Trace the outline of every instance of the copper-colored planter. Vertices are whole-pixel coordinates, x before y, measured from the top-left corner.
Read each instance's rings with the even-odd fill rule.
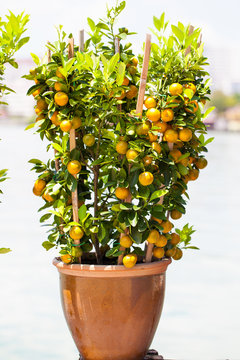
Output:
[[[58,268],[60,275],[61,301],[67,323],[76,345],[79,351],[85,360],[142,360],[152,341],[160,318],[163,305],[165,289],[165,272],[171,260],[167,259],[147,264],[137,264],[133,269],[127,269],[123,266],[85,265],[67,265],[54,258],[53,264]]]

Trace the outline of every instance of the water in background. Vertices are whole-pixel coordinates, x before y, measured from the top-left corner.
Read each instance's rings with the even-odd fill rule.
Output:
[[[194,244],[201,248],[200,252],[191,250],[185,252],[183,260],[171,264],[167,272],[167,284],[165,301],[162,317],[152,347],[158,350],[165,358],[189,360],[240,359],[239,339],[240,329],[240,294],[239,281],[240,277],[239,256],[240,251],[239,228],[240,171],[239,160],[240,134],[218,132],[209,134],[217,137],[209,147],[209,166],[202,171],[198,181],[190,183],[190,201],[186,216],[176,222],[179,227],[187,222],[194,225],[197,231],[194,236]],[[31,158],[47,159],[44,144],[31,131],[25,132],[22,126],[0,124],[0,168],[9,168],[10,179],[0,186],[5,192],[1,197],[0,212],[1,246],[12,247],[12,253],[0,256],[0,360],[78,360],[78,354],[67,328],[62,312],[59,297],[57,270],[50,264],[55,254],[55,250],[47,252],[40,245],[46,238],[46,228],[40,227],[38,209],[43,202],[32,194],[32,188],[35,177],[34,173],[29,172],[31,166],[26,162]]]

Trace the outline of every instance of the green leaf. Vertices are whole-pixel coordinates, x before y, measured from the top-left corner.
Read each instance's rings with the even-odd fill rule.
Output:
[[[118,68],[116,82],[118,86],[121,86],[123,82],[125,74],[125,70],[126,66],[125,63],[121,62],[120,62],[118,66]]]
[[[52,147],[58,151],[58,152],[62,153],[63,151],[62,147],[58,144],[56,143],[52,143]]]
[[[203,117],[203,119],[207,118],[210,113],[215,109],[214,105],[213,107],[208,108],[204,114]]]
[[[40,65],[40,60],[38,56],[32,53],[29,54],[33,57],[32,58],[36,65]]]
[[[184,34],[179,28],[174,25],[171,25],[172,31],[176,37],[177,37],[181,44],[183,42],[184,38]]]
[[[42,245],[47,251],[54,247],[55,245],[51,243],[48,241],[44,241],[42,244]]]
[[[88,17],[87,20],[88,24],[92,31],[93,32],[95,32],[96,28],[96,26],[94,22],[91,18]]]
[[[150,198],[150,201],[152,201],[163,196],[168,193],[168,190],[164,189],[166,190],[158,190],[153,193]]]
[[[78,211],[79,219],[82,223],[85,218],[87,213],[87,208],[85,204],[83,204],[79,209]]]
[[[9,248],[0,248],[0,254],[5,254],[10,252],[12,250]]]

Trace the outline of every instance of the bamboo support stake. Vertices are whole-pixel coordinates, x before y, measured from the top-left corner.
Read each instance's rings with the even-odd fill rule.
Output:
[[[76,188],[72,193],[72,201],[73,217],[73,221],[78,223],[79,222],[78,209],[78,193],[77,186]],[[70,152],[74,149],[76,148],[76,138],[75,129],[71,129],[70,132]],[[68,50],[68,57],[69,59],[73,57],[74,55],[74,39],[72,38],[69,39]],[[80,243],[80,240],[74,240],[74,244],[77,245],[81,244]],[[79,262],[81,262],[81,258],[79,258]],[[77,175],[74,175],[75,178],[77,178]]]
[[[47,59],[48,63],[51,62],[51,51],[48,47],[47,52]],[[59,165],[59,159],[55,159],[55,167],[56,171],[59,171],[60,166]],[[55,148],[54,150],[54,156],[55,154],[55,157],[57,152]],[[49,45],[49,40],[48,43]],[[50,89],[51,91],[51,88]]]
[[[84,51],[84,30],[82,30],[84,29],[80,30],[79,35],[79,51],[82,52]]]

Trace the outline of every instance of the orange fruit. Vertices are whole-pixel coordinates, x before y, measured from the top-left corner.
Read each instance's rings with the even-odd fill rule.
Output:
[[[163,220],[162,219],[158,219],[158,218],[152,216],[151,219],[159,223],[160,224],[161,224]]]
[[[136,130],[137,135],[148,135],[149,130],[151,129],[151,125],[147,122],[144,122],[144,123],[137,125]]]
[[[33,186],[32,192],[33,190],[33,194],[37,196],[41,196],[41,191],[37,191]]]
[[[42,90],[38,89],[36,90],[31,94],[34,96],[35,97],[41,93],[41,91]]]
[[[49,194],[48,190],[46,190],[43,195],[43,198],[48,202],[53,202],[54,200],[54,198]]]
[[[198,169],[204,169],[207,165],[208,163],[206,159],[204,158],[200,158],[196,159],[195,165],[196,165]]]
[[[125,98],[126,94],[124,90],[122,88],[121,93],[121,95],[117,96],[114,97],[118,100],[121,100]]]
[[[36,122],[41,120],[45,119],[44,115],[42,114],[41,114],[36,118]]]
[[[161,118],[163,122],[168,122],[173,120],[174,116],[174,114],[173,110],[169,109],[165,109],[161,111]]]
[[[196,159],[192,156],[189,156],[188,160],[189,158],[189,164],[194,163],[195,163]]]
[[[157,122],[161,117],[161,112],[157,109],[155,108],[151,108],[147,110],[146,114],[147,118],[153,122]]]
[[[82,167],[80,162],[77,160],[72,160],[68,163],[67,168],[68,172],[73,175],[74,175],[78,174],[81,170]]]
[[[130,161],[135,159],[139,154],[136,150],[130,149],[126,152],[126,156],[129,161],[130,159]]]
[[[120,141],[116,144],[116,150],[118,153],[123,155],[127,153],[128,145],[128,143],[126,141],[122,140]]]
[[[165,251],[165,256],[168,257],[173,257],[174,256],[176,252],[176,248],[172,247],[174,248],[169,249]]]
[[[136,66],[132,66],[128,67],[128,70],[131,75],[135,75],[137,71],[137,70]]]
[[[130,248],[132,246],[133,242],[129,236],[125,235],[126,236],[122,236],[120,239],[120,245],[125,248]]]
[[[153,256],[159,259],[163,258],[165,252],[163,248],[159,247],[155,247],[153,250]]]
[[[147,241],[152,244],[155,244],[157,240],[159,240],[160,235],[158,231],[155,229],[153,230],[151,230],[148,236]]]
[[[82,124],[81,120],[78,116],[74,116],[72,120],[72,129],[78,129],[81,125]]]
[[[41,193],[46,186],[46,184],[47,184],[45,180],[41,179],[37,179],[34,184],[34,190],[35,188],[36,192],[40,192]]]
[[[167,123],[165,122],[158,121],[154,123],[154,127],[156,127],[158,128],[154,131],[158,131],[160,133],[164,133],[167,129]]]
[[[164,235],[160,235],[158,240],[157,240],[155,244],[156,244],[157,247],[163,247],[167,245],[167,239]]]
[[[177,83],[174,83],[170,85],[169,90],[169,91],[172,96],[176,96],[182,94],[183,90],[183,86],[181,84]]]
[[[54,97],[55,103],[60,106],[64,106],[67,105],[69,98],[68,100],[68,95],[65,93],[61,91],[60,91],[56,93]]]
[[[182,258],[183,254],[182,250],[178,248],[176,248],[175,254],[171,257],[175,260],[180,260]]]
[[[189,181],[193,181],[197,179],[199,176],[199,170],[197,169],[193,169],[189,171],[188,176]]]
[[[149,141],[152,142],[156,142],[158,139],[158,135],[154,135],[153,133],[149,132],[147,133]],[[157,122],[155,125],[156,127]]]
[[[141,185],[146,186],[151,185],[154,179],[154,178],[153,174],[150,172],[144,172],[139,175],[139,181]]]
[[[144,157],[143,160],[144,165],[147,166],[151,165],[153,158],[152,157],[147,155],[147,156]]]
[[[172,233],[171,236],[171,241],[170,239],[171,244],[175,246],[176,245],[181,241],[179,240],[181,240],[179,235],[176,233]]]
[[[82,256],[83,252],[82,248],[79,247],[81,246],[73,246],[71,249],[71,255],[76,258],[78,258]]]
[[[62,122],[61,120],[60,127],[63,132],[69,132],[72,128],[72,122],[69,120],[63,120]]]
[[[135,66],[139,65],[138,64],[138,59],[135,57],[134,56],[131,60],[131,63]]]
[[[159,155],[161,153],[162,149],[160,144],[156,142],[152,142],[152,149],[155,150]]]
[[[145,101],[144,100],[144,104],[147,109],[154,108],[155,108],[157,104],[155,99],[152,97],[147,97]]]
[[[57,81],[54,85],[54,89],[57,91],[62,91],[64,89],[64,85],[62,83],[58,82]]]
[[[178,162],[179,158],[183,155],[182,154],[178,149],[174,149],[169,152],[170,157],[172,157],[175,162]]]
[[[95,144],[95,136],[91,134],[86,134],[85,136],[84,134],[83,141],[83,142],[86,146],[91,147]]]
[[[71,263],[72,259],[71,255],[67,254],[63,254],[65,255],[61,255],[61,257],[60,257],[62,261],[63,262],[67,264]]]
[[[127,199],[127,198],[130,194],[130,192],[128,188],[121,187],[117,187],[115,191],[115,195],[118,199],[123,200]]]
[[[191,100],[193,101],[187,102],[187,106],[189,106],[189,108],[187,107],[185,107],[185,110],[190,113],[192,113],[192,114],[197,112],[199,106],[197,101],[195,100]]]
[[[59,126],[61,123],[60,118],[59,120],[60,115],[59,117],[59,112],[57,111],[55,111],[52,116],[50,120],[51,120],[54,125]]]
[[[172,219],[176,220],[181,218],[182,217],[182,213],[176,209],[175,209],[173,210],[172,210],[170,214]]]
[[[128,86],[129,84],[129,79],[126,77],[125,76],[122,84],[122,86]]]
[[[201,100],[200,98],[200,102],[204,105],[206,104],[206,99],[202,98]]]
[[[187,83],[189,84],[185,84],[184,87],[184,88],[189,89],[191,89],[193,92],[193,96],[196,92],[196,86],[192,83]]]
[[[134,85],[130,85],[130,90],[126,92],[126,96],[128,99],[132,99],[137,96],[138,92],[138,88]]]
[[[123,264],[126,268],[130,268],[134,267],[137,261],[137,255],[132,253],[131,254],[125,255],[123,258]]]
[[[78,226],[73,226],[70,231],[69,234],[70,237],[74,240],[79,240],[83,237],[84,233],[82,229]]]
[[[41,110],[37,107],[35,108],[35,112],[37,115],[41,114],[42,110]]]
[[[56,76],[62,79],[65,79],[64,75],[59,71],[63,68],[62,67],[58,67],[56,71]]]
[[[179,131],[179,139],[184,142],[187,142],[191,140],[192,138],[192,131],[190,129],[186,128],[185,128]]]
[[[188,157],[183,159],[182,158],[179,162],[184,166],[187,167],[189,163],[189,158]]]
[[[161,223],[161,225],[163,228],[162,232],[165,233],[166,233],[170,232],[173,227],[173,224],[168,220],[164,221]]]
[[[41,110],[46,110],[48,107],[48,105],[45,100],[40,98],[37,102],[37,108]]]
[[[178,141],[178,132],[172,129],[169,129],[165,131],[164,136],[164,140],[168,142],[175,143]]]

